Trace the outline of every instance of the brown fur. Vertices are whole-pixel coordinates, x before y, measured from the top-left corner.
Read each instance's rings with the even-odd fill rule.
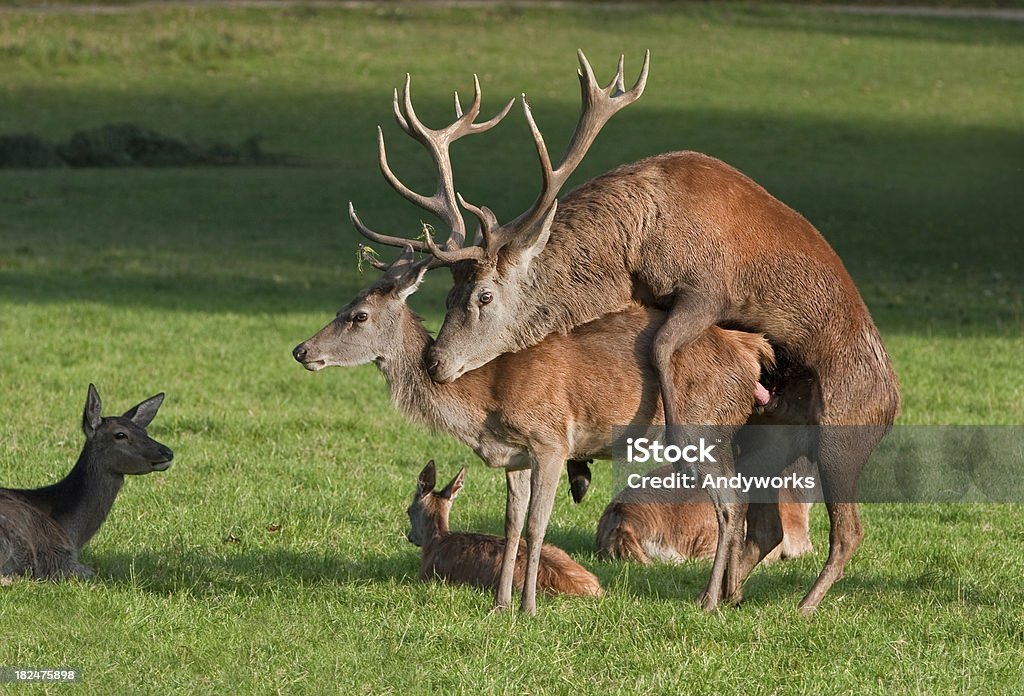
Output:
[[[492,535],[464,532],[449,532],[449,515],[452,504],[462,486],[465,469],[441,492],[425,490],[423,485],[418,486],[413,505],[408,510],[411,525],[410,540],[423,546],[420,576],[422,580],[438,579],[457,584],[465,584],[487,589],[497,589],[506,540]],[[591,597],[601,597],[603,591],[597,578],[576,562],[564,551],[550,544],[543,544],[537,582],[538,590],[550,594],[560,594]],[[526,561],[526,543],[520,541],[512,584],[521,590],[524,581]],[[429,470],[432,481],[434,462],[430,462],[420,477],[421,483]]]
[[[465,225],[458,207],[447,144],[472,131],[481,96],[477,85],[473,110],[442,131],[427,131],[414,117],[406,81],[404,117],[395,97],[395,114],[402,129],[429,147],[440,175],[436,194],[428,200],[398,183],[388,166],[381,137],[380,160],[385,176],[402,196],[440,216],[451,229],[444,251],[427,235],[425,244],[372,233],[350,214],[359,232],[375,241],[396,245],[413,244],[452,266],[455,283],[448,296],[446,317],[435,344],[423,356],[434,381],[447,383],[501,356],[538,344],[552,333],[564,333],[638,301],[669,310],[649,348],[667,421],[671,425],[702,423],[702,405],[680,397],[673,361],[678,350],[694,344],[714,324],[760,332],[812,377],[813,393],[807,405],[810,423],[827,426],[870,426],[853,436],[848,428],[824,428],[797,454],[817,464],[832,528],[828,561],[800,605],[805,614],[814,611],[861,542],[863,531],[855,499],[858,478],[871,452],[892,425],[900,406],[898,381],[877,330],[853,282],[837,255],[811,224],[748,177],[718,159],[694,152],[673,152],[628,164],[582,185],[559,202],[556,196],[609,118],[643,94],[649,67],[649,51],[635,86],[625,90],[622,60],[610,86],[601,87],[583,54],[579,53],[583,111],[563,160],[555,167],[524,98],[525,111],[542,166],[542,190],[532,207],[503,226],[488,208],[460,203],[480,220],[480,246],[464,247]],[[776,540],[779,520],[759,517],[766,509],[719,497],[714,502],[722,530],[703,604],[711,611],[724,595],[738,602],[744,579]],[[793,460],[779,455],[774,463],[779,472]],[[486,130],[506,114],[507,110],[477,130]],[[726,473],[732,462],[722,462],[721,473]],[[747,519],[745,543],[741,521]]]
[[[705,492],[697,489],[678,491],[646,490],[641,493],[626,488],[610,502],[599,521],[596,538],[599,552],[603,557],[624,559],[646,564],[656,560],[679,562],[690,559],[713,557],[717,546],[718,523],[714,506]],[[782,489],[778,506],[784,538],[765,558],[765,562],[798,557],[814,551],[809,536],[809,504],[801,502],[791,489]],[[666,476],[673,472],[671,465],[652,471],[651,476]]]
[[[700,423],[701,405],[680,397],[667,365],[680,347],[690,347],[712,325],[719,324],[762,333],[795,364],[807,370],[814,388],[808,411],[812,425],[869,425],[854,443],[839,429],[822,429],[818,441],[799,454],[818,464],[833,530],[828,561],[800,606],[806,612],[814,611],[864,537],[855,500],[856,483],[871,451],[895,420],[900,402],[897,378],[877,330],[853,282],[837,255],[812,225],[749,178],[717,159],[693,152],[675,152],[628,164],[582,185],[560,202],[547,238],[529,231],[480,262],[463,262],[456,267],[444,325],[426,359],[434,377],[444,382],[466,369],[536,343],[550,333],[566,331],[639,300],[670,311],[650,348],[661,395],[670,406],[671,424]],[[721,587],[737,602],[742,583],[759,556],[749,525],[745,551],[738,521],[744,514],[736,507],[729,533],[723,539],[704,601],[709,610],[718,605]],[[492,292],[491,309],[478,307],[478,298],[483,291]],[[787,385],[776,380],[766,386],[781,392]],[[779,470],[793,461],[778,459]]]
[[[504,468],[509,492],[506,514],[506,537],[517,549],[528,503],[530,522],[526,541],[542,542],[561,471],[567,459],[610,458],[610,433],[612,426],[661,424],[664,418],[654,371],[650,363],[650,344],[665,315],[656,309],[633,306],[580,327],[566,335],[554,334],[530,349],[501,357],[449,384],[437,384],[429,378],[421,358],[433,341],[404,301],[421,280],[423,271],[399,259],[383,277],[337,313],[336,319],[294,350],[294,357],[309,369],[375,362],[385,376],[397,406],[413,418],[452,435],[469,446],[490,466]],[[751,414],[753,390],[764,364],[771,364],[772,350],[762,336],[712,327],[674,358],[675,376],[692,411],[703,414],[695,423],[721,424],[725,436],[741,426]],[[507,554],[496,606],[508,606],[511,598],[513,554]],[[528,581],[524,593],[523,611],[533,612]]]

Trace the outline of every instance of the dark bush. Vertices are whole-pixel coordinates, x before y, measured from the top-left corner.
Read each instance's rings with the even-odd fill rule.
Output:
[[[65,166],[80,167],[149,167],[215,165],[274,165],[287,163],[287,158],[262,151],[259,136],[251,136],[237,145],[219,142],[201,144],[168,136],[133,123],[117,123],[75,132],[67,142],[53,145],[32,134],[0,135],[0,167],[23,167],[40,168]]]
[[[61,156],[73,167],[171,166],[203,163],[192,147],[182,141],[130,123],[104,125],[94,129],[74,132],[67,144],[57,146]]]
[[[55,147],[33,134],[0,134],[0,168],[47,168],[64,166],[64,162],[58,154]]]

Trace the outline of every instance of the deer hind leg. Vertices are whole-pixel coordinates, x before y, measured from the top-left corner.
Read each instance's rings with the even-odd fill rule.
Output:
[[[748,505],[746,516],[746,530],[745,541],[739,545],[739,552],[733,562],[729,564],[725,594],[727,601],[737,605],[742,601],[742,586],[753,569],[773,550],[782,542],[783,534],[781,519],[777,503],[765,502]]]
[[[515,470],[506,469],[507,498],[506,503],[505,535],[506,539],[493,611],[501,611],[507,609],[511,606],[516,561],[522,529],[526,518],[527,508],[530,497],[530,484],[531,470],[527,468]]]
[[[705,589],[698,597],[698,602],[707,612],[716,611],[723,597],[723,592],[727,587],[727,580],[730,566],[737,556],[737,549],[742,546],[745,504],[726,498],[718,499],[713,495],[718,525],[718,540],[709,580]]]
[[[818,465],[824,499],[830,520],[829,556],[821,572],[799,606],[804,615],[812,614],[832,585],[843,577],[845,566],[860,544],[864,534],[856,498],[857,480],[870,454],[887,429],[883,426],[821,426],[818,436]]]
[[[527,559],[522,598],[520,609],[525,614],[532,615],[536,613],[536,600],[537,582],[542,546],[556,495],[562,465],[564,457],[546,455],[537,458],[532,469],[529,514],[527,525]]]
[[[717,609],[723,597],[723,592],[729,589],[727,580],[730,576],[729,567],[738,561],[742,548],[745,516],[747,505],[740,494],[733,490],[710,487],[707,491],[711,498],[715,509],[718,523],[718,537],[714,559],[707,587],[697,600],[706,611],[713,611]],[[719,463],[714,475],[730,477],[735,473],[732,457],[727,448],[719,451]]]
[[[652,347],[652,362],[658,374],[666,427],[691,424],[682,422],[689,419],[685,406],[686,395],[678,393],[674,380],[673,357],[676,352],[690,343],[704,331],[719,321],[721,317],[721,308],[715,303],[692,293],[679,293],[664,322],[655,335]],[[695,423],[705,423],[704,414],[699,413],[692,416]],[[667,439],[672,442],[672,435],[667,429]]]
[[[742,585],[756,566],[782,542],[784,534],[778,503],[779,490],[769,488],[758,491],[758,503],[750,504],[746,512],[746,526],[745,541],[740,545],[735,561],[731,566],[725,594],[729,601],[738,604],[742,599]],[[773,476],[783,471],[793,458],[792,450],[795,445],[782,436],[759,441],[757,436],[765,433],[754,433],[752,446],[740,446],[741,453],[736,468],[753,475]],[[758,426],[758,429],[770,428],[773,426]]]

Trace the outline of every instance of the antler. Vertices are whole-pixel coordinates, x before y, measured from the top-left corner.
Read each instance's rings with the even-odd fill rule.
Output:
[[[426,127],[418,118],[412,104],[410,88],[411,78],[407,73],[400,101],[398,89],[394,89],[393,110],[397,121],[402,130],[425,146],[431,155],[437,172],[437,187],[433,195],[426,196],[413,191],[398,179],[389,166],[382,130],[378,127],[379,165],[386,180],[399,194],[416,205],[427,210],[442,220],[449,229],[449,236],[445,250],[439,249],[428,232],[425,242],[378,234],[362,224],[350,202],[350,220],[362,235],[377,243],[401,247],[410,246],[417,251],[443,254],[447,251],[461,250],[466,240],[465,224],[456,199],[449,148],[451,143],[466,135],[485,132],[499,123],[509,112],[515,100],[511,100],[494,118],[482,123],[474,122],[480,111],[482,96],[478,78],[474,74],[474,100],[464,113],[456,91],[454,98],[456,120],[446,127],[437,130]]]
[[[553,168],[546,145],[534,118],[525,94],[521,95],[524,111],[534,140],[542,171],[542,189],[532,206],[514,220],[499,227],[492,212],[486,208],[479,208],[461,203],[480,220],[482,238],[488,253],[493,253],[524,231],[530,229],[546,217],[551,217],[560,189],[580,163],[599,132],[613,115],[639,98],[644,90],[649,72],[650,54],[649,48],[645,53],[640,75],[632,88],[626,92],[624,84],[624,56],[620,56],[616,75],[606,87],[599,87],[590,65],[582,51],[577,51],[581,68],[578,72],[582,97],[581,115],[566,152],[557,168]]]

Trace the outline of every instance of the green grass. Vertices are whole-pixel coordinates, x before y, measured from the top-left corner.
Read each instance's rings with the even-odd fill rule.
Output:
[[[749,582],[745,607],[706,617],[691,604],[708,564],[646,568],[594,560],[592,533],[610,488],[609,468],[595,467],[595,489],[581,507],[560,493],[549,537],[596,571],[609,592],[602,601],[544,600],[538,617],[489,616],[486,593],[415,582],[419,556],[404,538],[404,509],[423,461],[436,458],[443,478],[468,465],[467,489],[453,512],[455,528],[500,532],[504,481],[462,446],[405,422],[388,404],[385,386],[372,367],[304,373],[288,354],[373,276],[355,271],[354,234],[343,220],[349,198],[376,229],[414,235],[422,215],[388,190],[375,165],[374,125],[383,122],[395,168],[421,190],[430,187],[428,162],[390,119],[390,90],[411,69],[418,113],[435,124],[448,117],[448,90],[468,90],[479,72],[488,111],[525,89],[553,151],[565,144],[579,108],[573,49],[583,47],[605,80],[622,50],[632,73],[648,45],[654,58],[647,94],[608,125],[575,180],[654,152],[683,148],[706,151],[739,166],[818,225],[844,258],[875,316],[903,380],[903,423],[1018,424],[1024,422],[1024,288],[1019,191],[1024,190],[1024,26],[991,22],[853,17],[765,7],[702,6],[610,12],[574,10],[424,9],[399,6],[361,10],[176,8],[106,16],[0,13],[0,132],[34,132],[57,141],[77,129],[128,120],[176,137],[228,141],[259,132],[267,148],[323,164],[304,168],[0,171],[0,469],[3,485],[41,485],[64,473],[77,455],[86,385],[94,380],[111,412],[164,389],[169,397],[150,432],[178,454],[171,471],[128,482],[110,520],[83,556],[100,571],[96,582],[61,585],[22,583],[0,591],[0,666],[80,666],[90,692],[579,692],[1013,692],[1020,688],[1024,642],[1024,542],[1020,506],[867,506],[867,540],[812,622],[800,619],[794,607],[824,561],[828,526],[822,509],[813,515],[814,556],[759,571]],[[500,127],[456,147],[456,171],[466,196],[509,217],[528,205],[537,187],[536,164],[520,112]],[[435,327],[448,277],[441,272],[412,302]]]

